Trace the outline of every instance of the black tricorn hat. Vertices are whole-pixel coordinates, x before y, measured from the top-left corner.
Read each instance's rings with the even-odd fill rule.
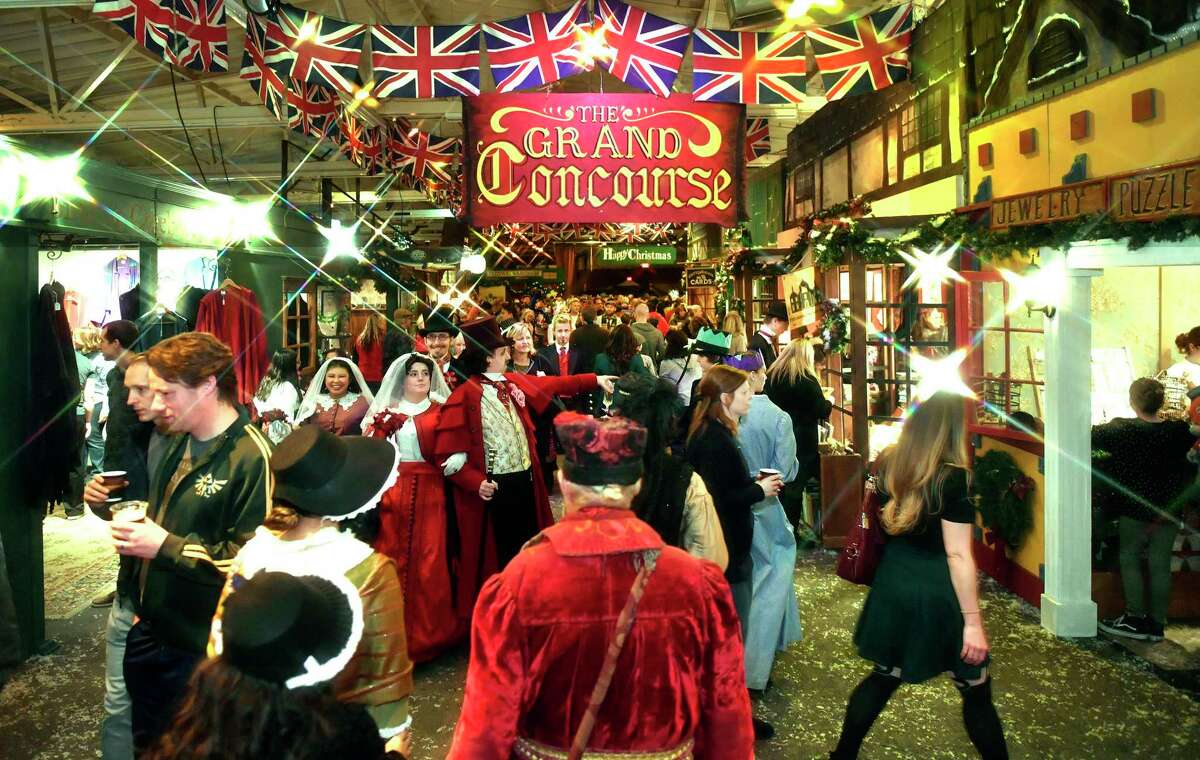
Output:
[[[785,321],[789,320],[786,304],[782,301],[770,301],[763,312],[764,319],[770,318],[774,317]]]
[[[317,575],[294,575],[284,572],[263,571],[246,580],[235,575],[232,592],[225,600],[219,626],[214,629],[215,649],[226,662],[248,675],[292,688],[315,685],[334,678],[350,660],[362,636],[363,620],[361,600],[353,585],[344,577],[325,577]]]
[[[275,448],[269,464],[275,479],[274,497],[295,507],[302,512],[338,520],[354,517],[374,507],[390,485],[394,483],[399,463],[399,453],[395,446],[385,440],[355,436],[339,437],[316,425],[304,425],[287,437]]]
[[[426,336],[432,333],[442,332],[447,333],[452,337],[458,334],[460,328],[455,325],[452,319],[455,310],[448,306],[440,306],[423,314],[422,326],[418,330],[419,335]]]
[[[490,353],[496,349],[505,346],[511,346],[514,341],[504,336],[495,318],[490,316],[464,323],[460,326],[467,348],[475,347]]]
[[[615,417],[601,419],[573,412],[565,412],[555,417],[554,423],[564,456],[563,474],[570,482],[582,485],[629,485],[638,481],[643,475],[643,460],[647,437],[647,428],[627,418]]]

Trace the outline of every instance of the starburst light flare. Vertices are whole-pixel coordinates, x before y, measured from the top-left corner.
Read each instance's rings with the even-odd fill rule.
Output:
[[[841,0],[792,0],[787,6],[785,12],[785,18],[790,21],[798,21],[808,16],[811,9],[817,7],[827,12],[834,12],[840,10],[842,5]]]
[[[1009,297],[1006,309],[1009,314],[1023,307],[1031,311],[1045,310],[1046,315],[1052,317],[1062,301],[1066,286],[1066,266],[1063,258],[1056,258],[1043,267],[1031,263],[1022,274],[1005,269],[999,270],[1004,281],[1010,286]]]
[[[68,202],[78,199],[94,202],[94,198],[88,193],[79,175],[81,166],[80,153],[75,152],[65,155],[47,158],[24,154],[20,155],[21,175],[24,182],[20,200],[22,204],[40,200],[53,200]]]
[[[909,355],[913,371],[919,378],[918,384],[913,391],[913,402],[920,403],[927,400],[937,393],[944,392],[970,399],[976,398],[976,393],[962,380],[961,365],[968,354],[968,349],[959,349],[942,359],[931,359],[915,353]]]
[[[598,61],[610,61],[613,56],[613,50],[606,41],[605,36],[607,28],[604,24],[595,24],[590,27],[578,26],[576,30],[580,65],[588,70],[592,70]]]
[[[913,246],[911,253],[902,250],[897,252],[913,270],[902,286],[902,290],[907,290],[916,285],[920,292],[940,287],[949,281],[966,282],[962,275],[951,267],[951,263],[960,245],[956,242],[944,250],[940,243],[929,253]]]
[[[361,263],[365,258],[355,242],[355,237],[359,224],[358,222],[348,227],[344,227],[340,220],[334,219],[329,228],[318,226],[318,230],[327,242],[327,250],[322,262],[323,266],[340,257],[344,256],[353,258]]]

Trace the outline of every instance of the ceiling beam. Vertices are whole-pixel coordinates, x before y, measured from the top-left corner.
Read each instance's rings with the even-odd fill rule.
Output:
[[[138,43],[131,38],[123,49],[90,81],[73,94],[70,100],[59,113],[65,114],[70,113],[85,103],[87,99],[108,77]]]
[[[52,43],[50,38],[48,18],[46,9],[40,8],[38,15],[38,33],[46,79],[51,113],[57,115],[59,110],[59,103],[57,90],[59,86],[56,62]]]
[[[84,25],[101,35],[123,46],[128,42],[129,37],[116,26],[102,19],[93,18],[88,10],[75,7],[57,7],[54,12],[76,23]],[[227,101],[241,106],[243,102],[217,88],[206,79],[199,77],[196,73],[183,69],[177,69],[181,77],[204,88]],[[138,57],[159,65],[170,65],[161,58],[137,44],[131,52]]]
[[[3,86],[0,86],[0,95],[6,97],[23,106],[33,112],[45,115],[50,117],[50,112],[46,109],[21,95]]]

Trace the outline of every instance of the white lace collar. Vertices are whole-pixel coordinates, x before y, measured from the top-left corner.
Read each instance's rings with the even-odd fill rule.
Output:
[[[484,377],[490,380],[495,381],[502,381],[507,379],[503,373],[484,373]]]
[[[286,540],[264,527],[258,527],[253,538],[247,542],[238,555],[243,576],[249,578],[259,572],[267,570],[282,570],[292,572],[306,572],[318,566],[323,572],[343,574],[367,559],[373,551],[372,547],[333,525],[325,525],[304,539]]]
[[[344,396],[335,399],[323,393],[318,399],[316,403],[316,408],[323,411],[331,409],[335,403],[346,410],[350,410],[360,397],[360,393],[348,392]]]

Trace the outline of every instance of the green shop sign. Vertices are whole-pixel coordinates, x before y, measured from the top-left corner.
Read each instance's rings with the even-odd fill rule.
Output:
[[[609,245],[598,249],[595,261],[595,267],[624,267],[637,266],[642,264],[659,265],[671,265],[677,263],[677,254],[675,246],[649,245]]]
[[[482,281],[519,280],[540,280],[557,282],[565,280],[561,269],[556,267],[548,268],[508,269],[489,269]]]

